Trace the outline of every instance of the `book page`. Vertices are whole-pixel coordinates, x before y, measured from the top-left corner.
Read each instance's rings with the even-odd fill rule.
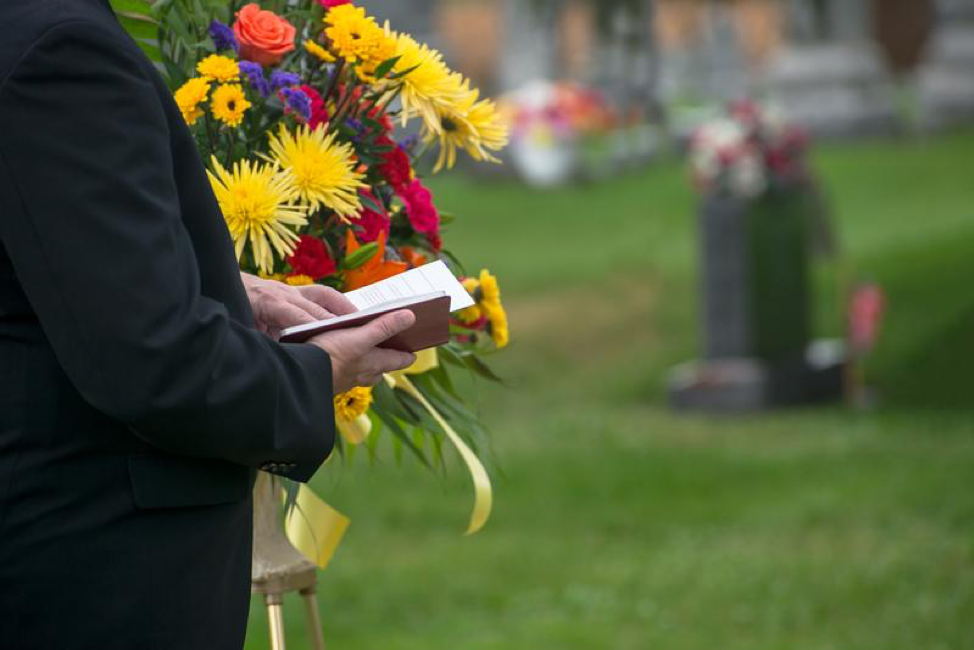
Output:
[[[449,295],[451,300],[450,312],[452,312],[474,305],[473,300],[443,261],[437,261],[400,274],[379,282],[344,294],[359,310],[366,309],[405,298],[410,298],[442,291]]]

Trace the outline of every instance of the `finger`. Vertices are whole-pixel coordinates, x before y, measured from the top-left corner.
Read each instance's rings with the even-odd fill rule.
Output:
[[[324,320],[332,318],[335,315],[318,304],[298,294],[292,294],[288,297],[289,303],[308,313],[314,320]]]
[[[415,322],[415,316],[410,310],[401,310],[380,317],[358,328],[348,330],[352,339],[364,350],[375,347],[411,327]]]
[[[367,356],[365,362],[372,373],[380,375],[385,373],[398,371],[408,368],[414,364],[416,359],[415,355],[410,353],[393,350],[376,349]]]
[[[264,319],[269,329],[283,329],[289,327],[313,322],[317,319],[306,311],[306,310],[287,302],[276,302],[267,308],[264,315]]]
[[[379,384],[383,378],[383,374],[374,374],[372,375],[367,375],[360,377],[359,381],[357,382],[359,386],[364,387],[373,387]]]
[[[306,286],[298,287],[299,291],[303,297],[316,303],[333,314],[338,315],[343,315],[355,312],[357,309],[353,303],[341,293],[333,288],[320,285],[310,285]]]

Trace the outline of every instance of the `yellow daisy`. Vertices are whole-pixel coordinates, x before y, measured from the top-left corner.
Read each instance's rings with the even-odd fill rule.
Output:
[[[333,7],[323,19],[326,25],[325,34],[330,40],[334,53],[351,63],[361,63],[373,67],[392,56],[394,45],[389,42],[385,31],[377,25],[374,19],[366,14],[365,9],[351,4]]]
[[[350,444],[357,445],[365,441],[371,431],[372,424],[367,412],[372,402],[372,389],[363,387],[357,387],[348,392],[337,395],[334,399],[336,422],[343,439]]]
[[[500,289],[496,278],[486,269],[481,271],[479,279],[478,296],[478,303],[488,319],[490,332],[495,345],[499,348],[505,348],[509,342],[509,333],[507,313],[502,304]]]
[[[290,176],[300,198],[315,210],[323,206],[331,209],[344,219],[358,214],[362,208],[358,190],[367,186],[361,180],[365,177],[355,170],[354,150],[350,144],[336,142],[336,133],[327,134],[322,125],[312,130],[305,124],[292,134],[282,123],[279,134],[269,134],[272,159]]]
[[[458,316],[461,322],[467,325],[473,325],[486,316],[488,323],[488,330],[494,343],[498,349],[506,347],[509,343],[509,329],[507,313],[502,304],[500,289],[496,278],[486,269],[481,271],[479,278],[466,278],[462,283],[464,287],[475,300],[476,304],[459,312]]]
[[[211,81],[222,82],[238,81],[240,73],[239,67],[236,61],[224,56],[214,54],[205,58],[197,64],[197,72],[204,77]]]
[[[498,349],[505,348],[509,343],[509,331],[508,320],[506,312],[502,306],[498,306],[488,311],[488,318],[490,325],[490,331],[492,339]]]
[[[234,242],[237,259],[240,260],[248,243],[256,265],[261,272],[272,273],[274,265],[274,254],[283,259],[292,253],[299,237],[293,230],[307,224],[307,206],[297,204],[298,194],[288,174],[270,164],[262,164],[246,160],[235,163],[232,172],[225,169],[214,156],[212,162],[214,171],[208,173],[212,187]]]
[[[187,124],[193,125],[199,117],[203,115],[203,111],[200,107],[200,104],[206,101],[210,88],[210,82],[203,78],[192,78],[175,91],[174,98]]]
[[[304,46],[307,52],[324,62],[329,63],[336,61],[335,57],[326,49],[311,39],[307,39],[304,43]]]
[[[402,73],[409,71],[401,81],[400,99],[402,104],[402,122],[404,126],[411,117],[419,116],[423,119],[427,130],[437,134],[441,132],[440,113],[444,111],[457,110],[458,106],[470,92],[461,76],[451,72],[442,59],[442,55],[437,51],[417,42],[407,34],[399,34],[395,36],[396,48],[393,55],[399,58],[394,68],[395,72]]]
[[[458,319],[465,324],[470,325],[480,321],[483,316],[483,312],[478,304],[473,305],[463,309],[458,312]],[[462,281],[462,285],[473,298],[477,301],[478,291],[480,285],[479,280],[472,278],[467,278]]]
[[[251,103],[246,98],[240,84],[227,84],[220,86],[214,91],[211,103],[211,109],[215,117],[228,126],[233,127],[239,126],[247,109],[251,107]]]
[[[347,392],[334,396],[335,411],[336,419],[340,421],[350,422],[367,412],[373,401],[372,392],[372,388],[362,387],[356,387]]]

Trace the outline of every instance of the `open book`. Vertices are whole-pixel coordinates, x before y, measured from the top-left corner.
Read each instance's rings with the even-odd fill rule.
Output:
[[[361,326],[387,313],[407,309],[415,313],[416,321],[412,327],[382,344],[382,347],[412,352],[442,345],[448,342],[450,313],[473,305],[474,301],[441,260],[345,294],[360,311],[342,316],[288,328],[281,333],[281,341],[286,343],[303,342],[315,335],[340,329]]]

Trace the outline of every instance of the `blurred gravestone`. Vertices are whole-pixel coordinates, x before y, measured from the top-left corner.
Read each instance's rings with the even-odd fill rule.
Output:
[[[787,16],[791,42],[770,64],[767,76],[768,88],[775,100],[789,119],[818,135],[843,135],[887,132],[896,126],[894,90],[878,47],[871,39],[870,6],[866,0],[789,0]]]
[[[974,119],[974,0],[938,0],[934,35],[919,73],[920,110],[923,122],[927,127],[937,127]]]
[[[508,90],[519,88],[533,81],[554,79],[557,72],[556,52],[558,46],[555,25],[558,8],[555,3],[532,0],[505,0],[505,44],[501,67],[501,87]]]
[[[671,402],[675,408],[726,411],[753,410],[840,396],[843,366],[837,357],[823,359],[814,352],[823,346],[810,341],[809,322],[808,241],[816,204],[813,197],[803,191],[769,192],[752,200],[714,193],[704,200],[700,213],[702,276],[704,359],[677,366],[671,377]]]

